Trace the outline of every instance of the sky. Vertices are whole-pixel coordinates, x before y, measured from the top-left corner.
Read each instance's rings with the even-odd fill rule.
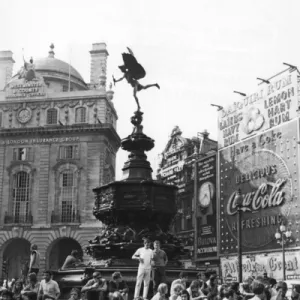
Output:
[[[127,46],[131,48],[139,62],[143,65],[147,73],[146,77],[141,80],[141,84],[159,83],[161,90],[153,88],[140,92],[139,97],[144,117],[144,133],[155,140],[155,148],[147,154],[153,169],[157,169],[158,155],[164,150],[174,126],[179,125],[184,137],[192,138],[205,129],[210,132],[210,138],[217,139],[218,131],[218,113],[211,103],[225,106],[241,99],[240,95],[232,93],[235,90],[249,94],[256,91],[258,83],[256,77],[269,78],[285,69],[284,62],[300,66],[300,28],[299,21],[300,1],[294,0],[285,1],[271,0],[185,0],[108,0],[64,1],[50,0],[1,0],[0,19],[1,36],[0,41],[0,50],[12,50],[14,54],[16,73],[22,62],[23,51],[26,58],[47,57],[51,42],[55,45],[55,57],[71,63],[80,73],[87,83],[90,79],[90,51],[93,43],[105,42],[109,53],[108,64],[108,85],[112,75],[118,78],[121,74],[117,66],[122,64],[121,53],[125,51]],[[114,88],[114,103],[118,116],[117,131],[121,138],[128,136],[132,130],[130,118],[136,109],[131,87],[124,81],[117,84]],[[117,179],[121,179],[121,169],[129,154],[120,149],[117,155]]]

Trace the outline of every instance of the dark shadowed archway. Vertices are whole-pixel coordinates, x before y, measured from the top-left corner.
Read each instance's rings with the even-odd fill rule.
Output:
[[[72,250],[77,250],[80,254],[80,256],[82,256],[82,252],[81,245],[75,240],[71,238],[62,238],[55,240],[49,247],[47,253],[48,251],[48,259],[47,263],[48,269],[53,270],[57,270],[62,267],[63,264],[66,258],[70,254]]]
[[[21,271],[25,264],[25,263],[29,263],[30,257],[30,242],[24,239],[20,238],[16,238],[9,241],[8,241],[3,253],[3,261],[7,262],[8,277],[9,279],[14,278],[16,279],[21,277]]]

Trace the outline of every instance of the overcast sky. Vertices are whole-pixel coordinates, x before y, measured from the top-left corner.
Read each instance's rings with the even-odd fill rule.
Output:
[[[79,1],[75,0],[25,1],[1,0],[0,19],[1,36],[0,41],[0,50],[13,50],[16,63],[15,73],[22,62],[22,47],[27,58],[48,56],[50,42],[55,44],[55,57],[71,63],[89,83],[90,59],[89,51],[95,42],[105,42],[109,53],[108,66],[109,81],[113,73],[117,77],[121,74],[117,67],[122,63],[121,53],[129,46],[146,70],[147,75],[140,83],[160,83],[161,91],[155,88],[140,92],[139,98],[144,116],[144,133],[156,140],[156,147],[147,155],[154,168],[157,155],[162,152],[175,125],[180,127],[185,137],[195,137],[199,131],[208,130],[211,138],[217,139],[217,113],[210,103],[225,105],[240,100],[241,96],[234,94],[233,89],[249,94],[256,91],[258,82],[255,77],[269,78],[284,69],[283,62],[300,66],[300,28],[299,21],[300,1],[278,1],[206,0],[161,0]],[[124,81],[115,86],[114,103],[119,116],[118,125],[118,133],[122,139],[132,132],[130,118],[136,107],[131,88]],[[121,177],[121,169],[128,155],[120,149],[117,161],[117,178]]]

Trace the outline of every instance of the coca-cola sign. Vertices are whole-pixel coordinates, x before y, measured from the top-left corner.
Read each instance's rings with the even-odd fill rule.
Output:
[[[243,201],[241,210],[245,212],[248,211],[252,212],[267,208],[279,206],[283,203],[284,199],[284,193],[281,187],[286,183],[286,179],[280,178],[274,183],[270,182],[262,183],[257,190],[253,192],[249,192],[243,195]],[[228,201],[227,206],[227,215],[233,215],[237,213],[237,209],[236,196],[237,192],[235,190],[231,195]],[[272,189],[268,192],[269,187]]]
[[[297,126],[299,121],[295,120],[260,134],[219,152],[220,160],[220,253],[235,253],[237,245],[237,217],[238,205],[236,196],[237,190],[241,190],[243,200],[240,208],[242,216],[241,226],[242,230],[242,241],[243,251],[253,251],[278,248],[274,234],[282,221],[286,222],[294,234],[298,234],[297,224],[293,220],[297,218],[299,212],[298,203],[298,147]],[[292,239],[296,242],[297,237]]]

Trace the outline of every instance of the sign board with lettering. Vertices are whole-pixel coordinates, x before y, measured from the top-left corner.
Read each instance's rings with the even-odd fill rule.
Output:
[[[80,140],[80,138],[75,136],[70,136],[70,137],[42,138],[19,139],[11,139],[3,140],[1,143],[5,145],[19,145],[38,144],[43,144],[62,143],[66,143],[79,142]]]
[[[243,279],[246,279],[250,276],[262,276],[265,271],[270,278],[274,278],[278,281],[283,279],[282,256],[282,252],[272,252],[274,253],[262,254],[254,254],[250,256],[242,255],[242,267]],[[286,271],[286,279],[300,279],[300,251],[285,251]],[[225,282],[227,279],[238,278],[238,262],[236,256],[230,257],[220,257],[222,276]]]
[[[219,148],[226,147],[253,135],[289,121],[297,117],[298,102],[297,97],[297,81],[298,71],[295,69],[289,69],[276,76],[269,80],[269,84],[264,83],[260,85],[257,92],[251,95],[247,96],[242,100],[234,103],[228,107],[224,107],[219,113],[218,126],[218,140]]]
[[[240,189],[243,197],[241,226],[242,230],[242,246],[243,252],[249,252],[269,249],[274,250],[281,246],[276,243],[275,236],[276,231],[283,220],[292,231],[293,242],[289,246],[295,246],[295,242],[299,235],[298,224],[297,220],[300,213],[298,194],[298,182],[299,178],[298,165],[298,120],[293,120],[234,145],[223,149],[219,151],[220,173],[220,254],[237,253],[237,204],[235,198],[238,189]]]
[[[31,81],[27,81],[27,82],[22,79],[18,79],[9,84],[8,88],[6,90],[6,99],[9,100],[15,100],[13,99],[19,100],[24,99],[42,98],[46,96],[46,86],[44,82],[43,78],[35,78],[37,79]]]
[[[216,230],[217,226],[216,221],[216,174],[217,156],[213,155],[204,158],[199,161],[198,166],[198,208],[197,212],[199,229],[198,232],[198,258],[216,256],[217,254],[217,234]]]

